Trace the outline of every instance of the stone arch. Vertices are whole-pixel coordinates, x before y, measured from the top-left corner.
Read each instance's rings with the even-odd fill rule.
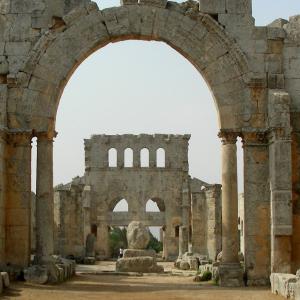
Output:
[[[161,7],[145,5],[130,5],[106,9],[102,11],[90,5],[84,7],[78,7],[63,18],[62,24],[45,33],[35,46],[19,77],[19,81],[23,87],[22,104],[17,107],[16,112],[9,115],[10,123],[17,127],[28,128],[40,131],[54,130],[55,120],[60,98],[65,86],[75,70],[90,54],[110,43],[127,40],[152,40],[165,42],[189,60],[202,75],[212,92],[217,107],[220,129],[236,129],[242,127],[243,120],[249,120],[251,105],[249,88],[246,82],[249,74],[247,60],[238,46],[226,33],[223,28],[211,16],[197,12],[192,12],[175,9],[171,6]]]
[[[147,212],[146,208],[149,201],[153,201],[157,206],[160,212],[165,212],[166,208],[164,200],[158,197],[150,197],[146,199],[144,205],[146,213]]]
[[[129,212],[129,201],[127,199],[123,198],[119,197],[121,198],[116,198],[112,200],[109,204],[109,211],[114,212],[115,212],[116,207],[121,203],[127,207],[125,207],[123,208],[125,209],[121,211],[126,212],[124,211]],[[127,203],[127,206],[126,205]]]

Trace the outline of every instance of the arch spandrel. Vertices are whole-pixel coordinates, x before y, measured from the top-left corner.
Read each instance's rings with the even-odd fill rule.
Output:
[[[139,5],[124,6],[106,9],[102,11],[94,10],[90,12],[86,11],[76,18],[64,17],[66,25],[45,34],[37,44],[23,71],[31,77],[23,94],[22,109],[17,109],[16,114],[20,120],[24,117],[24,107],[29,107],[33,110],[26,117],[27,121],[14,122],[18,124],[25,123],[29,127],[36,130],[46,130],[53,126],[61,95],[68,80],[79,65],[91,54],[109,43],[127,40],[152,40],[164,42],[188,59],[202,75],[211,90],[214,97],[218,113],[220,129],[236,129],[242,127],[241,117],[245,114],[244,108],[250,108],[250,96],[245,78],[248,71],[246,58],[236,45],[226,34],[223,28],[209,16],[200,13],[190,16],[178,11],[162,8]],[[74,11],[70,13],[74,15]]]

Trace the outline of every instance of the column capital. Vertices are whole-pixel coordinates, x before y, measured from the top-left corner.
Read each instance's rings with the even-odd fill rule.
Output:
[[[237,140],[237,138],[239,135],[239,133],[234,131],[231,131],[221,130],[218,135],[219,139],[220,138],[223,145],[232,144],[236,144]]]
[[[43,132],[34,132],[34,136],[37,137],[38,141],[54,141],[52,140],[56,137],[58,133],[55,131],[47,131]]]
[[[242,136],[242,142],[244,147],[247,146],[262,146],[267,145],[268,141],[268,137],[267,132],[263,131],[255,131],[253,132],[243,132],[241,136]]]

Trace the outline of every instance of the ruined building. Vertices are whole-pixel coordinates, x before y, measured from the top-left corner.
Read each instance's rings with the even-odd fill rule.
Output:
[[[243,285],[241,267],[238,258],[238,200],[236,162],[236,141],[239,136],[243,141],[244,163],[244,233],[245,264],[243,268],[247,275],[248,285],[263,285],[269,283],[270,273],[295,273],[300,266],[300,88],[300,16],[295,16],[287,20],[278,19],[266,26],[256,26],[252,13],[252,0],[202,0],[180,3],[164,0],[121,0],[121,6],[100,10],[94,2],[87,0],[13,0],[1,0],[0,9],[0,263],[26,267],[30,260],[31,228],[31,140],[37,137],[36,226],[36,254],[40,263],[47,261],[54,251],[53,192],[53,141],[55,137],[56,117],[61,96],[68,81],[76,69],[89,55],[111,43],[129,40],[162,41],[180,53],[201,73],[212,93],[217,108],[222,148],[222,261],[220,268],[220,285]],[[166,231],[169,253],[173,252],[174,237],[171,233],[171,227],[166,224]]]
[[[214,259],[221,249],[221,185],[209,185],[195,178],[191,179],[188,172],[188,147],[189,135],[165,135],[161,134],[149,135],[95,135],[85,141],[85,174],[82,178],[76,177],[70,184],[57,186],[55,190],[55,250],[58,254],[67,255],[83,256],[85,251],[85,243],[87,235],[92,232],[97,236],[96,253],[102,258],[110,258],[108,238],[111,226],[126,226],[132,221],[140,221],[147,226],[160,226],[163,231],[163,256],[167,259],[176,259],[178,255],[188,251],[188,242],[192,245],[193,251]],[[128,212],[114,212],[115,205],[122,199],[126,199],[128,203]],[[156,202],[160,212],[146,212],[146,205],[149,199]],[[117,158],[115,165],[109,157],[115,150]],[[160,151],[165,157],[160,163],[157,158]],[[146,152],[145,161],[140,158]]]

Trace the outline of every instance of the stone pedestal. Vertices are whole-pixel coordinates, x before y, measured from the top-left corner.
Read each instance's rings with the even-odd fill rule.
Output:
[[[218,269],[219,271],[219,284],[220,286],[229,287],[240,287],[244,285],[243,278],[244,271],[240,263],[221,263]]]
[[[149,251],[148,250],[144,250],[145,253],[141,253],[143,250],[139,250],[138,256],[127,256],[118,260],[116,264],[116,271],[119,272],[128,272],[149,273],[163,273],[164,271],[163,267],[158,265],[157,266],[156,258],[152,256],[147,256],[149,255]],[[125,252],[127,251],[131,252],[130,255],[132,255],[135,250],[136,249],[126,249]]]
[[[163,266],[158,266],[156,260],[156,255],[155,251],[144,249],[147,247],[150,240],[150,236],[149,232],[141,222],[134,221],[129,224],[127,231],[127,235],[128,245],[132,247],[131,249],[127,249],[124,251],[123,258],[119,259],[116,264],[116,272],[127,272],[150,273],[160,273],[164,272]]]

